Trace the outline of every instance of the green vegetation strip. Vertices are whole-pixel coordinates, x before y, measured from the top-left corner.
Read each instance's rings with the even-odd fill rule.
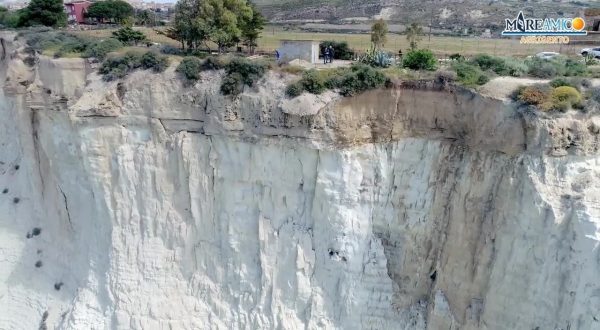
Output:
[[[268,64],[262,61],[252,61],[245,58],[237,57],[209,57],[202,61],[195,57],[185,57],[179,65],[176,70],[180,74],[189,81],[194,81],[200,79],[200,73],[204,71],[225,69],[225,73],[220,90],[225,95],[237,95],[243,92],[244,86],[252,87],[261,78],[262,78],[269,68]]]
[[[519,87],[514,93],[513,98],[522,109],[536,109],[545,112],[556,111],[565,112],[571,110],[578,110],[584,112],[598,112],[600,109],[600,89],[593,87],[589,80],[580,78],[558,78],[553,80],[548,84],[539,84]]]
[[[105,60],[99,70],[99,73],[102,74],[105,81],[109,81],[121,79],[133,71],[137,69],[151,70],[156,73],[163,72],[168,66],[168,60],[166,56],[158,55],[150,51],[142,54],[135,52],[129,52],[122,56],[109,57],[107,60]]]

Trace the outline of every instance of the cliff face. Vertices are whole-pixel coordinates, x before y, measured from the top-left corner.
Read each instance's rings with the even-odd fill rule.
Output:
[[[340,99],[329,94],[311,103],[283,101],[283,87],[290,78],[272,72],[258,87],[234,99],[218,94],[220,73],[207,73],[195,86],[184,86],[171,69],[161,75],[138,71],[122,82],[103,83],[85,61],[41,58],[35,67],[26,67],[13,39],[4,35],[9,52],[0,69],[0,191],[0,261],[0,328],[27,329],[43,326],[62,329],[231,329],[600,329],[600,191],[599,120],[593,117],[526,118],[501,102],[458,89],[425,85],[370,92],[354,98]]]

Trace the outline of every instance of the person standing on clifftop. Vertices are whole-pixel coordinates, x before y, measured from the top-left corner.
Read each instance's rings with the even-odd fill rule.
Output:
[[[334,48],[330,45],[329,48],[330,57],[329,60],[330,63],[333,63],[333,61],[335,54]]]
[[[327,64],[329,59],[330,54],[329,49],[329,47],[325,47],[324,52],[324,64]]]

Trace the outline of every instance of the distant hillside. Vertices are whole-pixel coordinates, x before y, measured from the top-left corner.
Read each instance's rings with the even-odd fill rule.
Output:
[[[352,0],[254,0],[270,20],[282,22],[293,20],[321,20],[333,23],[370,20],[374,18],[382,17],[393,22],[404,24],[417,21],[426,27],[432,19],[434,28],[448,30],[460,30],[471,27],[482,28],[500,29],[505,18],[515,16],[522,9],[527,15],[540,17],[580,16],[587,7],[600,7],[600,1],[581,1],[547,0],[527,1],[503,0]]]

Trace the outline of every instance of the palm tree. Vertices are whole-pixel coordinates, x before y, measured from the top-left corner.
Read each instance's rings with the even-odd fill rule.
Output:
[[[407,41],[409,41],[410,47],[414,51],[417,47],[418,42],[420,42],[422,38],[423,30],[421,26],[417,23],[415,23],[417,22],[413,23],[408,27],[406,31],[407,37]]]

